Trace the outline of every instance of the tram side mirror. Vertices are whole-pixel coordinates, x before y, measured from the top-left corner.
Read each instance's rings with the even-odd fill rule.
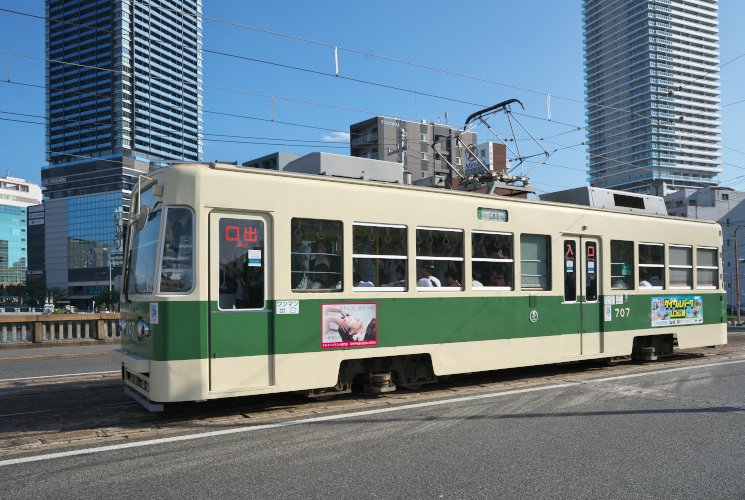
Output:
[[[150,208],[146,205],[140,205],[138,213],[135,219],[135,228],[139,231],[143,230],[145,227],[149,218],[150,212]]]

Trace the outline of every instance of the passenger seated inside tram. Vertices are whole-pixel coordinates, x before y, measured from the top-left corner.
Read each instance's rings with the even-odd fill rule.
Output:
[[[451,268],[446,271],[444,275],[445,281],[445,286],[450,287],[456,287],[460,288],[461,286],[459,279],[458,273],[453,269]]]
[[[328,265],[324,264],[320,264],[314,267],[312,282],[310,288],[315,289],[327,289],[332,288],[331,278],[329,272],[330,270]]]
[[[353,276],[353,286],[356,287],[374,287],[375,285],[374,283],[370,281],[366,281],[362,280],[359,273],[354,271]]]
[[[487,279],[486,286],[497,286],[502,287],[507,285],[503,272],[495,265],[491,270],[491,271]]]
[[[317,241],[315,245],[315,254],[311,260],[310,265],[311,269],[316,270],[317,266],[326,265],[329,269],[332,267],[329,258],[328,253],[328,249],[327,244],[323,241]]]
[[[639,284],[640,288],[661,287],[662,283],[659,277],[656,275],[643,270],[640,274],[640,280]]]
[[[479,280],[480,276],[479,274],[474,272],[472,276],[472,282],[471,286],[475,288],[484,287],[483,283]]]
[[[630,284],[629,286],[628,279],[630,277],[623,276],[619,276],[614,278],[612,285],[613,290],[614,289],[630,289]]]
[[[398,264],[395,270],[396,276],[396,280],[389,283],[387,286],[392,287],[405,287],[406,285],[405,273],[405,269],[402,264]]]

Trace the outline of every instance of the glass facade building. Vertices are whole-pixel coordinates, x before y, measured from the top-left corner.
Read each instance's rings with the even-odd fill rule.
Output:
[[[146,2],[130,0],[46,0],[47,94],[47,145],[49,166],[87,158],[106,158],[128,156],[143,160],[173,159],[199,161],[202,151],[202,39],[201,0],[161,0]]]
[[[41,188],[37,185],[28,183],[23,180],[9,177],[0,177],[0,285],[19,284],[25,283],[28,258],[27,207],[41,203]]]
[[[122,229],[129,213],[131,194],[140,175],[146,174],[151,164],[167,160],[200,161],[202,152],[202,0],[46,0],[47,97],[47,167],[42,169],[42,183],[45,188],[45,268],[48,287],[66,289],[72,302],[85,306],[98,293],[108,288],[110,277],[121,273],[123,239]]]
[[[718,6],[715,0],[583,0],[586,105],[589,154],[589,180],[591,186],[662,195],[680,188],[716,185],[721,168],[720,94],[719,73]]]
[[[9,284],[24,283],[27,264],[26,221],[26,208],[4,205],[0,205],[0,284]]]

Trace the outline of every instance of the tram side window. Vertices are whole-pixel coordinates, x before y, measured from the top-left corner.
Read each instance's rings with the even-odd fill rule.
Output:
[[[572,239],[564,241],[564,255],[563,259],[564,263],[564,302],[577,302],[577,254],[576,241]]]
[[[463,290],[462,280],[463,262],[463,231],[459,230],[423,227],[416,229],[417,261],[417,290],[422,291],[453,290]]]
[[[692,246],[671,245],[668,247],[669,255],[669,272],[670,288],[683,289],[692,289],[693,283]]]
[[[295,292],[342,291],[342,250],[343,234],[341,221],[314,219],[293,218],[291,222],[291,287]]]
[[[389,290],[406,290],[407,283],[406,274],[407,265],[406,226],[359,223],[355,223],[353,227],[353,285],[355,290],[363,291],[372,287]]]
[[[697,274],[697,288],[713,289],[717,288],[719,280],[718,257],[718,252],[716,248],[708,248],[698,247],[697,252],[696,272]]]
[[[167,293],[182,293],[189,292],[193,286],[193,244],[194,240],[193,233],[193,214],[189,208],[168,208],[166,215],[166,224],[160,275],[160,292]]]
[[[639,243],[638,247],[639,251],[639,288],[649,288],[662,289],[664,285],[664,245],[660,243]]]
[[[632,241],[615,240],[611,240],[611,289],[634,289],[634,245]]]
[[[550,261],[550,237],[545,235],[523,234],[520,237],[520,242],[521,286],[524,289],[535,290],[551,290]]]
[[[483,288],[505,290],[512,290],[514,286],[514,274],[513,235],[509,233],[503,233],[480,231],[473,231],[472,236],[472,288]]]
[[[220,309],[263,309],[265,301],[265,287],[266,253],[264,230],[264,222],[260,220],[237,218],[220,218],[219,223],[219,300],[218,304]]]

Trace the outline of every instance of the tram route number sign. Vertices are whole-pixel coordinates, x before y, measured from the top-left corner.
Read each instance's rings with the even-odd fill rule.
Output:
[[[505,210],[480,207],[477,210],[477,217],[479,220],[497,222],[508,222],[508,212]]]

